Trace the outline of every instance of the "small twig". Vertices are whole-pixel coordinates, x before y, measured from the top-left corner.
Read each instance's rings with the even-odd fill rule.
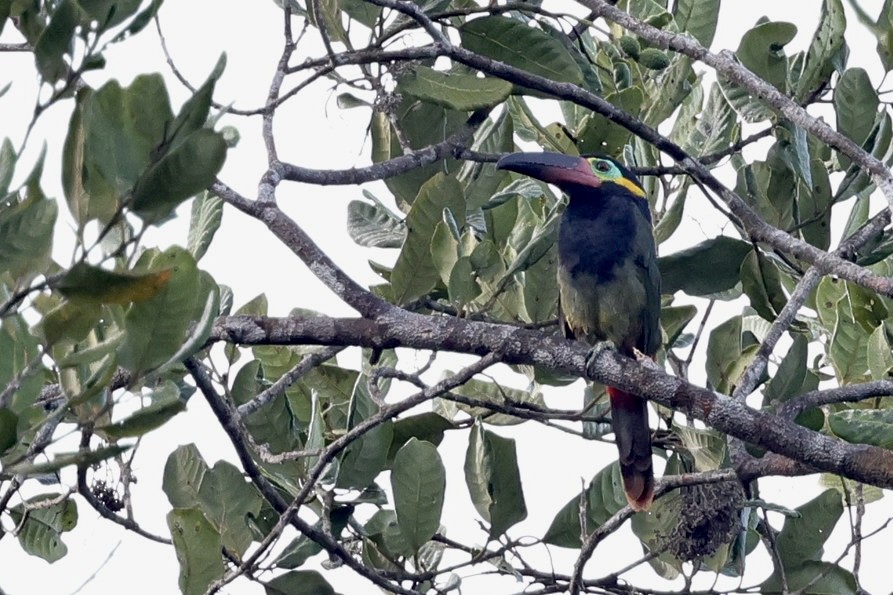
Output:
[[[289,371],[284,374],[268,388],[237,408],[238,414],[243,418],[250,415],[280,396],[293,384],[314,368],[331,359],[345,348],[337,346],[326,348],[310,354],[305,357]]]

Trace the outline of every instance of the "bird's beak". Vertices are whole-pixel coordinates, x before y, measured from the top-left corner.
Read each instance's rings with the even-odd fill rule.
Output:
[[[601,186],[601,180],[593,174],[591,167],[588,161],[584,158],[549,152],[540,153],[515,153],[504,156],[497,162],[496,169],[504,169],[526,175],[560,187],[572,184],[597,188]]]

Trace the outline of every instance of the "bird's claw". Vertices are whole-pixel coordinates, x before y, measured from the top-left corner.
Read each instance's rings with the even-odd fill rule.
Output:
[[[596,366],[596,362],[599,356],[605,351],[616,351],[616,345],[611,341],[598,341],[589,351],[586,357],[586,370],[589,377],[593,377],[593,372]]]

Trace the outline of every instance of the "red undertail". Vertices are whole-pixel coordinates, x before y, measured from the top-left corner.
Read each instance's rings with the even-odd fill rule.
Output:
[[[650,507],[654,494],[654,480],[651,449],[651,433],[648,424],[647,401],[635,395],[621,391],[612,387],[607,387],[612,407],[612,423],[619,455],[619,461],[625,492],[630,506],[637,511],[646,510]]]

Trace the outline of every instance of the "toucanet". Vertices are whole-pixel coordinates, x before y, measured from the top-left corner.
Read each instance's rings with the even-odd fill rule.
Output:
[[[660,281],[650,212],[644,189],[634,175],[619,162],[604,156],[584,158],[554,153],[513,153],[500,159],[496,167],[529,176],[557,186],[568,195],[568,204],[561,217],[558,239],[559,324],[566,337],[581,340],[593,345],[602,341],[611,341],[621,353],[634,358],[638,353],[654,357],[660,345]],[[638,396],[609,386],[612,424],[626,496],[632,509],[647,510],[653,500],[654,482],[651,454],[651,435],[648,423],[647,401]]]

